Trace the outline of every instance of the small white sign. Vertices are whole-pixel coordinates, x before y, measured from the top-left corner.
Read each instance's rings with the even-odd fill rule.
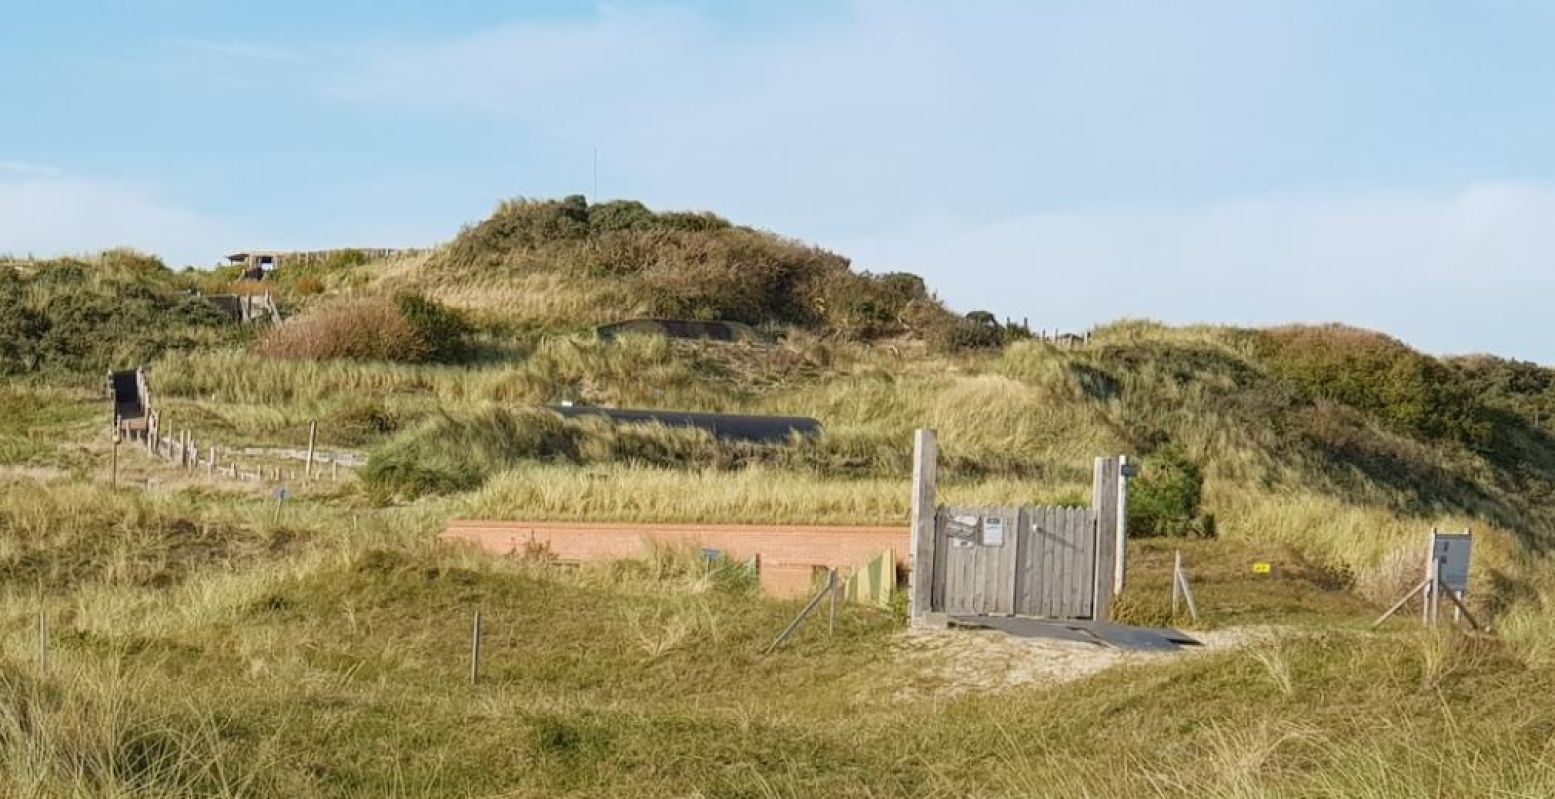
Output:
[[[1467,593],[1472,538],[1469,533],[1447,533],[1433,532],[1431,540],[1430,558],[1435,561],[1438,576],[1448,590],[1458,593]]]
[[[970,515],[956,515],[949,518],[946,525],[946,534],[948,538],[965,540],[970,543],[977,535],[979,527],[979,517]]]
[[[982,519],[982,545],[987,546],[1003,546],[1005,535],[1002,517],[989,516]]]

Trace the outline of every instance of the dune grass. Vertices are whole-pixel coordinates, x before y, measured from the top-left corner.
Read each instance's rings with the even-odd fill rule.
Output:
[[[341,796],[938,797],[1072,796],[1354,797],[1414,795],[1537,796],[1555,794],[1555,727],[1545,706],[1555,684],[1555,586],[1547,553],[1555,542],[1555,372],[1488,358],[1436,361],[1381,335],[1335,327],[1265,331],[1124,322],[1097,329],[1086,346],[1065,350],[1030,340],[965,352],[929,334],[966,332],[911,275],[853,276],[839,257],[704,216],[570,201],[509,204],[437,251],[282,276],[281,296],[297,306],[412,290],[469,311],[478,328],[461,364],[267,358],[245,349],[253,331],[229,328],[181,290],[223,281],[170,273],[153,260],[122,252],[88,262],[22,265],[26,309],[122,309],[130,291],[137,311],[122,342],[97,323],[78,326],[99,350],[66,358],[75,336],[24,329],[12,369],[50,358],[77,371],[33,373],[0,387],[0,795],[51,797]],[[1175,536],[1135,540],[1118,618],[1139,624],[1188,624],[1170,610],[1170,563],[1182,551],[1209,630],[1246,646],[1172,659],[1142,658],[1074,682],[992,688],[965,675],[1010,668],[971,647],[915,658],[898,613],[845,606],[834,635],[814,622],[771,657],[758,654],[798,608],[757,594],[743,570],[709,566],[694,552],[647,550],[639,560],[574,568],[436,543],[449,518],[904,525],[908,515],[909,436],[919,426],[939,431],[942,503],[1085,504],[1094,455],[1135,454],[1147,469],[1134,485],[1166,504]],[[124,452],[119,489],[106,487],[107,435],[100,366],[157,353],[150,380],[166,426],[229,445],[299,446],[315,420],[324,446],[372,450],[363,480],[303,487],[283,506],[267,486],[232,485]],[[1431,527],[1475,530],[1471,602],[1495,636],[1423,630],[1405,620],[1373,633],[1370,620],[1418,574],[1420,541]],[[563,401],[619,406],[818,416],[823,437],[766,447],[720,442],[702,433],[563,421],[533,407]],[[782,340],[766,346],[591,338],[589,325],[650,311],[767,322]],[[487,632],[481,684],[468,683],[470,618],[479,610]],[[171,307],[191,316],[177,336],[146,320]]]
[[[356,527],[327,506],[298,511],[299,544],[237,568],[207,564],[166,587],[88,577],[45,593],[53,641],[46,670],[36,659],[36,596],[17,590],[0,607],[0,787],[16,795],[135,796],[845,796],[1391,796],[1445,788],[1538,796],[1555,781],[1547,723],[1524,705],[1555,687],[1555,669],[1497,641],[1399,629],[1378,635],[1334,626],[1366,617],[1316,566],[1210,541],[1188,546],[1208,612],[1302,626],[1243,650],[1130,665],[1075,683],[948,694],[894,652],[898,623],[881,611],[846,607],[833,638],[813,624],[773,657],[758,653],[796,609],[729,582],[705,579],[696,558],[656,552],[650,560],[572,569],[426,545],[431,515],[381,510]],[[1151,544],[1135,554],[1139,596],[1157,602],[1164,591],[1167,548]],[[479,608],[487,627],[483,682],[467,684],[469,618]],[[1279,560],[1275,587],[1240,576],[1244,559],[1256,556]],[[78,489],[72,504],[127,511],[126,500],[98,489]],[[193,522],[214,510],[175,499],[150,511]],[[225,536],[261,522],[233,506]]]
[[[885,500],[910,468],[907,443],[914,427],[934,427],[941,437],[942,473],[953,496],[980,502],[1024,497],[1084,500],[1091,457],[1112,451],[1142,455],[1168,446],[1203,469],[1201,523],[1230,540],[1281,542],[1355,576],[1356,585],[1374,596],[1390,589],[1380,573],[1432,527],[1472,527],[1482,535],[1477,568],[1488,583],[1526,594],[1555,521],[1546,504],[1529,500],[1555,481],[1534,458],[1502,463],[1453,443],[1419,440],[1348,407],[1312,400],[1267,367],[1256,332],[1125,323],[1100,330],[1085,350],[1060,350],[1038,342],[1012,344],[1001,353],[947,357],[884,346],[839,345],[801,334],[777,347],[680,344],[641,336],[610,343],[569,336],[526,339],[511,357],[465,367],[326,361],[274,361],[228,350],[170,355],[153,369],[153,385],[172,416],[239,442],[299,445],[309,421],[320,420],[324,444],[376,448],[378,498],[478,489],[471,511],[513,515],[596,512],[619,518],[633,513],[744,518],[769,512],[820,519],[884,519],[900,512],[901,499]],[[759,453],[679,434],[550,422],[528,410],[537,404],[567,400],[618,406],[815,415],[827,426],[821,442],[777,453]],[[782,500],[740,500],[713,486],[722,483],[745,490],[784,479],[805,511],[781,512]],[[619,464],[690,470],[682,475],[610,471]],[[546,463],[588,467],[591,472],[544,468]],[[684,502],[685,495],[726,498]],[[622,485],[614,495],[597,485]]]

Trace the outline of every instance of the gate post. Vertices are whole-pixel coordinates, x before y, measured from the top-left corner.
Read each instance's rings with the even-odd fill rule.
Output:
[[[1137,470],[1126,455],[1118,457],[1117,498],[1114,572],[1112,593],[1115,597],[1121,594],[1126,585],[1127,560],[1128,518],[1128,503],[1129,479]]]
[[[937,508],[936,504],[937,442],[935,431],[930,429],[917,429],[914,436],[913,489],[911,512],[911,555],[909,579],[909,620],[911,626],[934,626],[935,622],[930,618],[933,589]]]
[[[1115,457],[1097,457],[1094,464],[1092,509],[1096,520],[1095,562],[1093,586],[1093,619],[1102,622],[1110,621],[1117,557],[1120,506],[1118,482],[1121,478],[1119,459]]]

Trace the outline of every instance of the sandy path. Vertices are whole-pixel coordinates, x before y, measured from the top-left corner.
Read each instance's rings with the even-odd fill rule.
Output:
[[[986,691],[1032,684],[1053,684],[1076,680],[1122,664],[1158,661],[1235,648],[1272,637],[1275,631],[1268,627],[1243,627],[1191,633],[1203,646],[1181,648],[1174,652],[1133,652],[1087,643],[1012,636],[995,630],[906,630],[893,641],[893,657],[926,678],[908,691],[952,695],[969,691]]]

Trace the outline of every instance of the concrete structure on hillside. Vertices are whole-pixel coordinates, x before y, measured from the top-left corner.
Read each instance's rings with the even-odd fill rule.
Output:
[[[595,331],[601,340],[613,340],[625,334],[656,335],[672,338],[751,343],[762,343],[762,336],[749,325],[740,322],[657,319],[632,319],[598,326]]]
[[[268,291],[262,294],[247,295],[235,294],[213,294],[206,297],[209,302],[234,322],[245,324],[260,321],[280,322],[280,312],[271,295]]]
[[[607,419],[616,424],[656,424],[667,427],[705,430],[716,438],[766,444],[779,444],[787,442],[796,436],[811,438],[820,436],[824,429],[818,420],[807,417],[770,416],[660,410],[607,408],[584,405],[551,405],[546,408],[568,419],[595,417]]]

